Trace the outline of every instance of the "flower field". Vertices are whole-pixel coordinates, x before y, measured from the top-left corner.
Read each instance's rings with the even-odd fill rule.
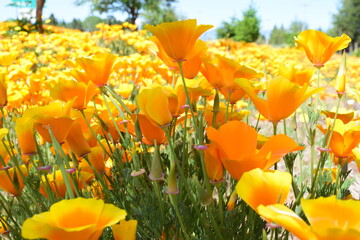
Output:
[[[98,31],[84,32],[46,25],[46,34],[31,33],[13,23],[0,23],[0,100],[1,118],[0,139],[0,234],[5,239],[271,239],[360,239],[360,204],[359,200],[360,134],[359,116],[360,84],[358,72],[360,59],[342,51],[352,41],[346,34],[333,38],[319,31],[307,30],[294,37],[296,48],[280,48],[252,43],[233,42],[225,39],[202,41],[200,36],[213,26],[197,24],[195,19],[152,26],[147,24],[144,31],[131,24],[113,25],[97,24]]]

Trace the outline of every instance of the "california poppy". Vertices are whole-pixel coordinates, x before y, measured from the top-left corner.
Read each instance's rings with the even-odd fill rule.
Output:
[[[243,200],[256,211],[259,205],[265,205],[265,206],[278,203],[283,204],[286,200],[291,187],[292,178],[291,174],[287,172],[276,171],[263,171],[257,168],[243,174],[236,186],[237,193],[241,198]]]
[[[90,57],[84,57],[76,59],[77,64],[81,66],[85,72],[84,74],[78,74],[75,76],[81,76],[81,78],[85,78],[87,81],[91,81],[92,82],[97,86],[102,86],[106,84],[113,69],[117,56],[107,53],[100,53],[102,54],[97,54]]]
[[[15,167],[7,168],[9,167],[7,167],[0,169],[0,188],[5,191],[12,195],[17,196],[21,193],[24,187],[25,186],[24,181],[21,175],[18,171],[20,169],[25,177],[28,175],[28,171],[25,165],[21,165],[19,168]]]
[[[295,39],[296,44],[304,49],[308,58],[314,65],[314,66],[319,68],[324,66],[324,65],[331,57],[336,51],[341,50],[347,47],[351,40],[349,36],[343,33],[340,37],[333,38],[322,32],[310,29],[311,30],[306,30],[300,33]]]
[[[310,224],[310,226],[294,212],[290,209],[282,204],[278,204],[266,206],[260,205],[258,209],[259,214],[265,218],[273,222],[282,226],[300,239],[320,240],[333,239],[347,240],[348,239],[360,239],[359,221],[360,207],[360,202],[355,200],[343,200],[337,199],[334,195],[326,198],[321,197],[317,199],[301,199],[301,206],[304,213]]]
[[[207,59],[203,59],[204,63],[204,68],[200,69],[202,73],[213,87],[220,90],[224,97],[229,100],[231,104],[234,104],[243,97],[246,93],[240,86],[235,83],[235,78],[241,78],[250,79],[259,78],[263,77],[263,74],[251,68],[244,65],[238,63],[232,59],[221,56],[217,56],[215,61],[211,61]]]
[[[243,122],[237,121],[230,121],[223,125],[218,129],[211,127],[207,127],[207,134],[209,139],[219,150],[220,158],[225,168],[235,180],[239,180],[244,173],[253,169],[258,168],[265,170],[269,169],[274,164],[280,160],[285,154],[303,149],[303,147],[297,145],[296,142],[287,136],[282,134],[272,136],[261,148],[260,150],[257,150],[257,133],[255,129]]]
[[[92,82],[88,82],[87,84],[83,82],[69,81],[64,81],[66,82],[62,82],[58,83],[51,89],[50,94],[54,99],[58,99],[62,101],[67,102],[73,99],[75,99],[74,101],[73,108],[79,110],[81,110],[87,108],[87,105],[92,99],[99,91],[99,89]]]
[[[164,91],[161,86],[156,86],[158,87],[146,88],[141,90],[137,97],[137,102],[140,109],[140,113],[145,115],[149,121],[153,124],[157,126],[164,126],[168,124],[172,121],[172,115],[169,109],[170,105],[168,97]]]
[[[347,162],[351,159],[346,159],[352,155],[352,150],[357,147],[360,142],[360,126],[356,125],[356,121],[352,121],[346,124],[345,124],[339,119],[335,119],[335,126],[333,130],[329,145],[331,152],[336,157],[345,159]],[[329,130],[322,128],[319,124],[318,128],[325,134]]]
[[[205,165],[208,176],[211,181],[216,182],[217,182],[223,179],[223,166],[221,160],[219,151],[215,145],[210,143],[206,149],[204,151],[204,157]]]
[[[52,240],[60,239],[79,240],[83,240],[87,239],[94,240],[98,239],[105,227],[114,225],[121,220],[125,219],[126,215],[126,211],[119,208],[111,204],[104,203],[104,200],[77,198],[75,199],[63,200],[52,205],[49,211],[34,215],[34,216],[24,221],[22,228],[22,237],[28,239],[33,239],[44,238]]]
[[[0,73],[0,107],[2,107],[6,106],[8,101],[7,94],[7,90],[6,75],[4,73]]]
[[[182,68],[183,68],[184,77],[187,78],[192,79],[196,77],[200,69],[202,61],[201,58],[202,55],[207,49],[206,43],[199,39],[198,39],[195,44],[189,57],[183,64]],[[157,45],[159,52],[158,50],[157,56],[168,66],[170,70],[179,72],[180,71],[178,63],[174,62],[174,60],[168,56],[160,43],[156,37],[152,37],[151,40]]]
[[[137,221],[135,220],[131,220],[125,221],[127,220],[121,220],[119,224],[116,224],[112,226],[112,230],[114,237],[115,240],[135,240],[136,238],[136,233]]]
[[[148,30],[154,34],[163,48],[167,55],[175,61],[183,61],[188,59],[193,49],[197,39],[207,30],[214,26],[208,25],[197,25],[196,19],[188,19],[190,20],[179,21],[159,24],[158,26],[147,25],[146,24],[144,28]]]
[[[255,89],[248,80],[243,78],[237,79],[235,81],[248,95],[262,116],[271,121],[277,122],[288,117],[305,101],[312,95],[323,90],[323,88],[312,88],[306,83],[302,86],[299,85],[280,75],[269,81],[266,93],[267,100],[257,96]]]

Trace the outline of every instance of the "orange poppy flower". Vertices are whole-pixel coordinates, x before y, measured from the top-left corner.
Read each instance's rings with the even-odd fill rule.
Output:
[[[36,153],[37,149],[37,145],[36,141],[34,137],[34,122],[32,118],[22,117],[21,117],[16,120],[15,129],[17,135],[18,141],[19,146],[22,153],[22,154],[27,155],[32,155]]]
[[[290,209],[282,204],[278,204],[266,206],[259,206],[258,211],[260,215],[269,220],[284,227],[286,229],[300,239],[315,240],[322,240],[335,239],[339,240],[360,239],[360,232],[359,228],[360,222],[359,218],[360,210],[360,202],[355,200],[342,200],[336,199],[336,196],[331,196],[326,198],[321,197],[317,199],[301,199],[301,206],[304,213],[310,224],[310,226],[294,212]]]
[[[208,148],[204,150],[204,158],[206,169],[208,176],[211,181],[216,182],[221,181],[223,178],[223,167],[220,156],[219,151],[215,145],[211,143],[208,146]]]
[[[156,125],[154,125],[148,120],[146,116],[141,114],[137,114],[138,120],[143,138],[143,142],[146,144],[150,145],[154,145],[156,140],[156,144],[161,144],[165,142],[166,138],[164,130]]]
[[[0,65],[7,67],[11,65],[12,65],[12,64],[16,58],[17,56],[18,55],[13,53],[7,52],[1,52],[0,55]]]
[[[356,125],[356,122],[354,121],[344,124],[340,119],[336,119],[334,128],[330,142],[329,147],[332,153],[335,157],[339,158],[343,158],[348,161],[352,159],[348,159],[352,154],[352,150],[357,147],[360,142],[360,126]],[[325,134],[327,133],[327,129],[322,128],[319,124],[318,128]]]
[[[312,95],[323,90],[323,88],[311,88],[307,83],[302,86],[292,82],[288,79],[282,76],[278,76],[270,80],[266,93],[267,93],[267,100],[264,99],[257,96],[255,89],[247,79],[236,79],[235,81],[248,95],[262,116],[263,116],[270,121],[279,121],[288,117],[305,101]]]
[[[336,51],[346,48],[351,41],[351,39],[347,34],[343,34],[339,37],[333,38],[322,32],[310,29],[311,30],[306,30],[300,33],[295,39],[296,44],[304,49],[308,58],[310,62],[314,64],[314,66],[319,68],[324,66],[324,65],[331,57]]]
[[[87,106],[88,102],[92,100],[93,97],[97,94],[98,94],[99,90],[92,82],[85,83],[83,82],[67,81],[65,82],[57,83],[50,91],[50,96],[54,98],[54,99],[58,99],[62,101],[67,102],[75,98],[74,105],[73,103],[73,108],[78,110],[85,109]]]
[[[126,218],[126,211],[119,208],[111,204],[107,204],[102,200],[93,199],[75,198],[77,199],[63,200],[52,205],[49,211],[34,215],[34,216],[25,220],[22,227],[22,237],[28,239],[33,239],[44,238],[52,240],[60,239],[77,240],[95,240],[99,238],[105,227],[111,226]]]
[[[125,220],[121,220],[119,224],[116,224],[112,226],[113,236],[114,234],[114,240],[135,240],[136,238],[136,233],[137,221],[135,220],[131,220],[127,221]]]
[[[175,61],[182,61],[187,60],[192,52],[197,39],[207,30],[214,26],[208,25],[201,25],[197,26],[197,22],[196,19],[188,19],[190,20],[179,21],[167,23],[163,23],[156,26],[149,25],[145,25],[145,29],[153,33],[160,43],[167,55]]]
[[[294,65],[290,67],[286,67],[282,66],[279,70],[279,75],[284,77],[284,78],[288,79],[292,82],[300,86],[302,86],[306,84],[308,85],[310,84],[315,70],[314,69],[302,70]]]
[[[168,124],[172,121],[172,115],[170,111],[170,103],[168,97],[162,88],[163,87],[157,86],[159,87],[146,88],[142,89],[138,95],[137,98],[138,107],[141,109],[140,113],[145,115],[150,122],[154,125],[159,126],[164,126]]]
[[[4,73],[0,73],[0,107],[2,107],[6,106],[8,101],[7,96],[7,92],[6,75]]]
[[[303,149],[303,147],[297,145],[296,142],[287,136],[282,134],[272,136],[261,148],[260,150],[257,150],[257,132],[255,129],[243,122],[237,121],[231,121],[221,126],[218,130],[212,127],[207,127],[207,134],[209,139],[219,150],[221,160],[225,168],[235,180],[239,180],[243,173],[251,170],[257,168],[265,170],[269,169],[274,164],[280,160],[285,154]]]
[[[250,79],[259,78],[263,77],[263,74],[255,70],[244,65],[242,65],[231,59],[221,56],[217,56],[216,61],[211,63],[208,59],[204,59],[204,67],[201,71],[202,73],[213,87],[220,90],[225,99],[229,99],[231,104],[235,104],[239,100],[245,95],[245,91],[234,82],[235,78],[243,78]]]
[[[205,80],[202,78],[198,78],[196,79],[189,80],[185,79],[187,91],[188,91],[190,104],[192,104],[196,105],[197,101],[198,101],[200,96],[210,96],[211,94],[210,90],[204,89],[201,85],[201,81]],[[175,85],[175,90],[177,98],[178,107],[177,111],[177,115],[181,114],[185,111],[184,110],[183,106],[186,105],[186,95],[183,83],[179,81],[178,81],[176,87]]]
[[[42,176],[42,180],[40,183],[40,187],[39,192],[46,197],[48,197],[48,191],[50,190],[55,193],[55,196],[58,197],[64,198],[67,190],[63,176],[60,170],[57,170],[53,172],[46,175],[48,176]],[[85,187],[84,183],[88,183],[94,176],[93,174],[86,172],[81,172],[77,178],[76,181],[76,185],[74,188],[74,183],[71,179],[70,182],[72,190],[75,195],[75,187],[79,189],[81,189]],[[47,183],[46,177],[47,178],[49,182],[49,186]],[[66,173],[69,174],[71,173]]]
[[[228,112],[228,120],[232,121],[236,120],[240,121],[251,112],[247,110],[241,110],[239,111]],[[218,112],[216,113],[215,126],[219,126],[224,124],[226,119],[226,115],[227,109],[224,107],[220,107]],[[213,117],[214,113],[213,111],[213,107],[208,107],[204,109],[203,109],[205,121],[206,121],[207,125],[212,125]]]
[[[7,167],[0,169],[0,188],[5,191],[15,196],[19,196],[23,189],[25,185],[22,177],[18,171],[19,170],[15,167]],[[28,172],[26,166],[21,164],[20,168],[25,177],[28,176]]]
[[[80,119],[76,119],[70,127],[70,128],[65,140],[66,142],[77,157],[82,157],[90,153],[91,151],[89,143],[86,140],[83,133],[80,121]]]
[[[91,148],[91,152],[87,155],[89,161],[94,168],[98,173],[104,173],[106,170],[105,164],[108,158],[109,158],[107,154],[105,153],[104,149],[100,146],[96,146]],[[79,165],[79,169],[80,168],[82,172],[87,172],[93,174],[95,174],[94,173],[91,167],[86,160],[82,159]]]
[[[77,64],[81,66],[84,70],[86,75],[78,74],[77,75],[77,76],[81,76],[82,79],[86,76],[87,81],[91,81],[92,82],[97,86],[102,86],[106,84],[113,69],[117,56],[107,53],[100,53],[102,54],[98,54],[91,56],[93,57],[84,58],[86,57],[76,59]]]
[[[274,170],[276,171],[263,171],[257,168],[243,174],[236,186],[236,190],[238,195],[252,208],[256,211],[258,206],[262,205],[266,206],[278,203],[283,204],[286,200],[291,187],[292,177],[291,173]]]
[[[206,45],[202,40],[198,39],[196,42],[192,51],[189,55],[190,55],[188,59],[183,64],[182,69],[183,67],[184,77],[187,78],[192,79],[196,77],[200,69],[202,61],[201,59],[201,55],[207,50],[207,46]],[[160,43],[156,37],[152,37],[151,39],[157,46],[159,51],[156,55],[168,66],[170,70],[175,71],[179,71],[179,66],[177,62],[176,62],[168,56]]]

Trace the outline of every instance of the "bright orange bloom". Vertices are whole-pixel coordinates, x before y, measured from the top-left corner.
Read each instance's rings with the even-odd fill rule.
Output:
[[[40,184],[40,187],[39,192],[46,197],[48,197],[48,191],[52,191],[56,195],[54,196],[64,198],[67,190],[63,176],[60,170],[57,170],[53,172],[46,175],[48,176],[42,176],[42,180]],[[84,183],[88,183],[94,176],[93,174],[86,172],[81,172],[77,178],[76,184],[75,188],[73,181],[70,180],[71,188],[75,195],[75,189],[73,188],[81,189],[85,187]],[[47,183],[46,178],[47,178],[49,182],[49,186]],[[67,173],[68,175],[71,173]]]
[[[81,66],[84,70],[86,74],[79,74],[79,73],[75,76],[81,76],[76,80],[82,79],[86,81],[86,82],[90,81],[92,82],[97,86],[102,86],[106,84],[113,69],[117,56],[107,53],[101,53],[88,58],[84,58],[86,57],[76,59],[77,64]]]
[[[208,148],[204,150],[204,158],[206,169],[208,176],[211,181],[215,182],[219,181],[223,179],[223,166],[221,160],[219,151],[215,145],[211,143],[208,146]]]
[[[306,83],[302,86],[292,82],[288,79],[282,76],[278,76],[270,80],[267,90],[267,100],[264,99],[257,96],[255,89],[247,79],[240,79],[234,80],[248,95],[262,116],[263,116],[270,121],[279,121],[288,117],[305,101],[312,95],[323,90],[322,88],[312,88]]]
[[[183,67],[184,77],[187,78],[192,79],[196,77],[200,69],[202,61],[201,58],[202,54],[207,50],[207,46],[206,45],[202,40],[198,39],[195,44],[193,49],[191,53],[189,54],[190,56],[183,64],[182,69]],[[178,63],[176,62],[167,55],[161,44],[156,37],[152,37],[151,39],[157,46],[159,51],[156,55],[168,66],[170,70],[175,71],[180,71]]]
[[[85,83],[83,82],[68,81],[64,82],[58,83],[51,89],[50,94],[54,99],[58,99],[62,101],[67,102],[75,98],[73,108],[79,110],[87,108],[87,106],[88,102],[92,100],[92,99],[99,91],[99,89],[91,82]]]
[[[185,79],[187,91],[188,91],[190,104],[194,104],[195,105],[199,99],[200,96],[210,96],[211,94],[210,90],[204,89],[201,85],[201,81],[206,81],[206,80],[202,78],[199,78],[190,80]],[[177,115],[181,114],[185,111],[183,107],[186,103],[186,95],[184,87],[182,81],[178,81],[176,87],[175,85],[175,90],[178,101],[177,100],[178,107],[177,111]]]
[[[239,111],[235,111],[228,113],[228,120],[231,121],[236,120],[240,121],[251,112],[247,110],[241,110]],[[227,109],[224,107],[220,107],[218,112],[216,113],[216,117],[215,122],[216,122],[215,126],[219,126],[225,124],[226,114]],[[203,109],[205,121],[206,121],[207,125],[212,125],[214,111],[213,113],[213,107],[208,107],[205,109]]]
[[[77,157],[82,157],[90,153],[91,151],[89,143],[86,140],[83,133],[80,121],[80,119],[76,119],[71,126],[65,140],[71,149]]]
[[[360,239],[360,232],[359,228],[360,222],[359,218],[360,210],[360,202],[355,200],[339,200],[334,196],[325,198],[321,197],[317,199],[301,199],[301,206],[310,224],[310,226],[290,209],[284,205],[278,204],[267,206],[259,206],[258,211],[260,215],[282,226],[300,239],[313,240],[337,240]]]
[[[6,106],[8,101],[7,96],[7,90],[6,75],[4,73],[0,73],[0,107],[2,107]]]
[[[293,65],[294,66],[288,67],[284,67],[284,66],[279,69],[279,75],[284,77],[284,78],[288,79],[292,82],[300,86],[302,86],[306,84],[308,85],[310,84],[315,70],[313,69],[305,70],[301,70],[297,67]]]
[[[331,57],[336,51],[341,50],[347,47],[351,40],[349,36],[343,33],[340,37],[333,38],[322,32],[310,29],[311,30],[306,30],[300,33],[295,39],[296,45],[302,47],[305,51],[307,56],[311,63],[313,63],[315,67],[323,67],[324,65]]]
[[[239,100],[245,95],[245,91],[234,82],[235,78],[241,78],[250,79],[259,78],[263,77],[263,74],[255,70],[244,65],[240,64],[233,60],[222,56],[217,56],[216,61],[212,62],[206,59],[203,59],[204,63],[204,68],[200,69],[202,73],[213,87],[220,90],[220,91],[226,100],[230,97],[230,103],[235,104]]]
[[[257,168],[243,174],[236,186],[236,190],[238,195],[251,207],[256,211],[258,206],[262,205],[266,206],[278,203],[282,204],[286,201],[288,194],[290,190],[292,180],[292,176],[289,172],[273,171],[269,171],[265,172]]]
[[[131,220],[127,221],[125,220],[121,220],[119,224],[116,224],[112,226],[112,229],[114,237],[115,240],[135,240],[136,238],[136,233],[137,221],[135,220]]]
[[[160,127],[156,125],[154,125],[148,120],[146,116],[141,114],[137,114],[138,120],[143,138],[143,142],[146,144],[150,145],[154,145],[156,140],[156,144],[161,144],[165,142],[166,138],[164,130]]]
[[[219,150],[221,160],[225,168],[235,180],[239,180],[243,173],[251,170],[257,168],[265,170],[269,169],[274,164],[280,160],[285,154],[303,149],[303,147],[297,145],[295,141],[285,135],[281,134],[270,137],[268,141],[264,144],[260,150],[257,150],[257,132],[255,129],[243,122],[235,121],[231,121],[221,126],[218,130],[212,127],[207,127],[207,133],[209,140],[217,146]]]
[[[356,121],[349,122],[348,124],[344,124],[340,119],[336,119],[334,128],[331,139],[330,138],[330,143],[329,147],[334,156],[338,158],[342,158],[345,160],[343,163],[352,159],[348,159],[352,154],[352,150],[357,147],[360,142],[360,126],[356,125]],[[317,126],[325,135],[328,129],[323,129],[321,126]]]
[[[0,188],[5,191],[15,196],[19,196],[23,189],[25,185],[23,179],[21,175],[18,171],[20,171],[15,167],[8,168],[6,167],[1,169],[0,170]],[[20,168],[25,177],[28,176],[28,172],[26,166],[21,164]]]
[[[16,59],[17,55],[17,54],[6,52],[0,52],[0,65],[7,67],[11,65],[12,65],[13,61]]]
[[[103,148],[100,146],[95,146],[91,148],[91,150],[90,154],[87,155],[89,161],[94,168],[98,173],[103,173],[106,171],[105,167],[105,163],[109,157],[108,156],[105,152]],[[79,169],[80,168],[82,172],[88,172],[92,174],[94,174],[94,173],[91,167],[85,159],[82,159],[79,165]]]
[[[160,43],[167,55],[175,61],[181,61],[188,60],[196,42],[196,41],[204,32],[213,27],[214,26],[208,25],[201,25],[197,26],[197,22],[196,19],[188,19],[190,20],[179,21],[167,23],[163,23],[156,26],[148,25],[143,27],[153,33]]]
[[[15,129],[18,139],[18,143],[22,154],[27,155],[31,155],[35,154],[37,150],[36,141],[34,137],[34,123],[32,118],[26,117],[21,117],[16,120]]]
[[[111,204],[104,203],[103,200],[92,199],[76,198],[77,199],[63,200],[52,205],[49,211],[34,215],[34,216],[24,221],[22,228],[22,238],[31,239],[45,238],[51,240],[67,239],[68,240],[95,240],[99,238],[105,227],[111,226],[126,218],[126,211],[119,208]]]
[[[169,124],[172,120],[172,115],[170,111],[170,103],[168,97],[162,87],[158,86],[159,87],[147,88],[141,90],[137,97],[137,102],[140,109],[140,113],[145,115],[152,124],[160,127]]]

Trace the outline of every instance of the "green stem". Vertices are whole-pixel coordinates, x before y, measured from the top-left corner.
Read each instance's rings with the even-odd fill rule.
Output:
[[[176,216],[180,224],[182,232],[183,232],[185,239],[187,239],[189,240],[190,238],[187,232],[181,216],[179,212],[176,195],[172,194],[168,194],[170,195],[170,200],[172,204],[174,207]]]

